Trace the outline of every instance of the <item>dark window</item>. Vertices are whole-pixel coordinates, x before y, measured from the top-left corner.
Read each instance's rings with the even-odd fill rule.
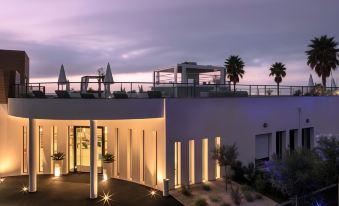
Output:
[[[296,139],[296,136],[297,130],[290,130],[289,133],[289,147],[290,151],[294,151],[296,147],[295,143]]]
[[[276,133],[276,154],[279,159],[282,157],[282,147],[283,149],[282,145],[283,141],[282,140],[283,136],[283,132],[281,131],[277,132]]]
[[[305,149],[311,149],[311,128],[303,128],[302,131],[302,147]]]

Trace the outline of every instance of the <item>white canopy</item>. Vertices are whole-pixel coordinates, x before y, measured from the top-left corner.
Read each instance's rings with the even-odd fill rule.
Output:
[[[105,93],[106,98],[110,97],[111,93],[110,88],[110,84],[114,83],[112,74],[110,66],[110,64],[108,63],[104,79],[104,83]]]
[[[63,64],[62,63],[60,70],[58,80],[58,84],[65,85],[63,84],[67,84],[67,80]]]
[[[332,75],[331,82],[331,86],[332,88],[336,88],[336,84],[334,79]]]
[[[308,85],[309,87],[313,87],[314,86],[313,77],[312,79],[312,74],[310,74],[309,81],[308,80]]]
[[[108,63],[104,79],[104,83],[114,83],[112,73],[111,71],[110,64]]]

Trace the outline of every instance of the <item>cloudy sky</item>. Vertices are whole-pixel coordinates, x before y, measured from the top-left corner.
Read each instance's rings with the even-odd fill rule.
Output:
[[[35,80],[50,80],[56,79],[61,64],[65,65],[67,75],[73,80],[79,81],[79,75],[94,74],[99,67],[105,67],[109,61],[116,81],[141,80],[149,82],[152,78],[150,71],[156,68],[169,66],[184,61],[196,61],[201,64],[223,65],[226,57],[233,54],[239,55],[244,59],[246,66],[246,73],[242,83],[274,83],[272,78],[268,77],[268,69],[271,64],[279,60],[287,65],[287,76],[282,83],[296,85],[307,84],[308,74],[313,73],[315,81],[321,82],[306,64],[306,56],[304,52],[309,42],[313,37],[325,34],[332,36],[339,42],[339,0],[197,0],[60,0],[56,1],[48,0],[1,0],[0,23],[0,48],[26,50],[30,58],[31,68],[31,77]],[[334,78],[339,82],[339,68],[334,74]]]

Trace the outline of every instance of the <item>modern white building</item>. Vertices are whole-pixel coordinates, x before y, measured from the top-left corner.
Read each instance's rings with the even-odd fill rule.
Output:
[[[29,175],[29,191],[34,192],[40,189],[37,175],[54,173],[53,161],[50,156],[58,151],[66,154],[62,169],[63,173],[91,172],[90,198],[97,198],[98,173],[103,173],[101,155],[105,153],[111,153],[115,155],[113,170],[113,177],[146,185],[163,191],[163,179],[169,179],[170,188],[207,181],[214,180],[221,177],[223,171],[211,157],[211,151],[220,145],[236,143],[239,153],[239,159],[245,164],[252,162],[259,164],[268,159],[275,153],[280,155],[287,149],[295,149],[299,147],[314,148],[316,134],[325,133],[339,133],[339,97],[271,96],[231,97],[216,98],[199,96],[195,98],[190,95],[183,97],[152,98],[152,92],[138,96],[138,92],[130,91],[125,99],[120,99],[119,95],[107,98],[71,98],[55,94],[50,97],[47,93],[47,83],[33,86],[29,81],[28,69],[22,68],[28,64],[28,57],[24,52],[12,51],[0,51],[0,94],[1,98],[0,113],[0,176]],[[166,96],[160,86],[159,78],[149,86],[155,91],[160,91],[162,96]],[[225,85],[225,71],[220,67],[215,68],[220,71],[221,77],[220,83]],[[194,80],[189,88],[203,86]],[[188,82],[177,82],[173,87],[180,87]],[[36,89],[44,94],[30,94]],[[116,83],[118,88],[122,88],[122,83]],[[191,78],[181,77],[185,80]],[[137,83],[125,83],[131,85]]]

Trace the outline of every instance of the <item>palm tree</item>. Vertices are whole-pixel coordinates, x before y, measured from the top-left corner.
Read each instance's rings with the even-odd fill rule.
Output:
[[[231,55],[227,60],[226,58],[225,64],[227,76],[230,80],[232,83],[233,81],[234,92],[236,91],[235,86],[237,85],[235,84],[239,82],[239,77],[241,77],[242,78],[245,72],[243,68],[244,68],[245,65],[243,61],[239,56]]]
[[[318,76],[322,78],[322,83],[323,87],[326,87],[326,78],[330,76],[331,70],[335,70],[338,65],[339,67],[339,62],[338,57],[339,49],[336,48],[338,43],[334,41],[334,37],[327,37],[327,35],[325,35],[318,38],[316,37],[310,41],[312,42],[307,46],[311,49],[305,52],[308,56],[307,65],[308,65],[313,69],[314,69]]]
[[[277,94],[279,97],[279,85],[282,81],[282,78],[286,76],[286,68],[284,64],[280,62],[275,62],[277,63],[272,64],[270,68],[270,72],[269,76],[274,76],[274,80],[277,84]]]

